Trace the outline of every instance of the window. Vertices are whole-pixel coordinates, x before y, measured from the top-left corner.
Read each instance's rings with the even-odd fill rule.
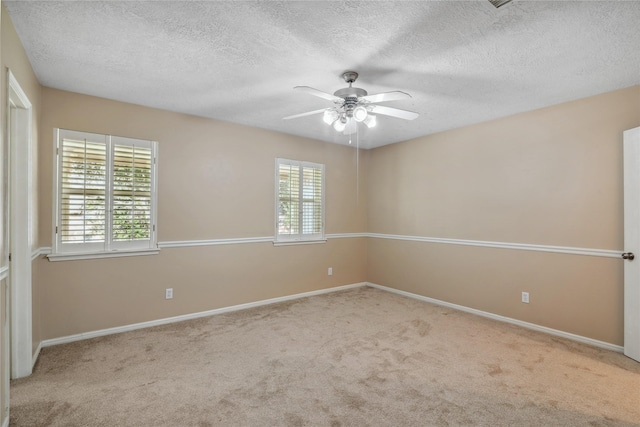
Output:
[[[152,250],[156,250],[156,172],[157,142],[58,129],[56,133],[57,148],[55,218],[53,258],[61,254],[95,254]]]
[[[276,158],[276,242],[297,242],[324,241],[324,165]]]

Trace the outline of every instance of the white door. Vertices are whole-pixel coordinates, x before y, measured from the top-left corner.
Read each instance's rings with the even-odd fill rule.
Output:
[[[623,150],[624,154],[624,246],[625,250],[624,273],[624,354],[635,360],[640,361],[640,127],[624,132]]]

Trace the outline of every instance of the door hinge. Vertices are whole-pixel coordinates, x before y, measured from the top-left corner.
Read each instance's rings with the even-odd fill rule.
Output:
[[[8,261],[11,262],[11,253],[9,253],[8,256]]]
[[[58,234],[58,226],[56,226],[55,229],[55,234]]]

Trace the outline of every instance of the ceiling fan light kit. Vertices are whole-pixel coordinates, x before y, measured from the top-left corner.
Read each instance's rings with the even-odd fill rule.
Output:
[[[339,117],[339,113],[336,111],[332,109],[327,109],[326,111],[325,109],[323,116],[323,120],[326,124],[330,125],[334,123]]]
[[[368,115],[364,120],[365,125],[369,128],[372,128],[376,126],[377,122],[376,116],[372,115]]]
[[[367,109],[363,106],[357,106],[353,111],[353,118],[358,122],[362,122],[367,118],[368,114]]]
[[[406,99],[412,97],[407,93],[399,91],[386,92],[372,95],[368,95],[367,91],[361,88],[352,87],[358,77],[358,73],[354,71],[346,71],[341,76],[349,86],[335,91],[333,95],[307,86],[297,86],[293,88],[333,102],[335,107],[288,116],[283,119],[291,119],[316,114],[323,113],[323,120],[326,124],[332,126],[336,131],[349,135],[357,132],[357,123],[363,123],[369,128],[375,127],[377,123],[376,115],[380,114],[407,120],[412,120],[418,117],[417,113],[376,104],[382,102]]]

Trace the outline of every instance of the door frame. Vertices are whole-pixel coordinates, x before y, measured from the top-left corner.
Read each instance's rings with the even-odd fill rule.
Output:
[[[635,256],[635,260],[627,258],[624,262],[624,354],[631,358],[640,362],[640,127],[624,131],[623,138],[624,178],[624,247],[626,252],[632,252]]]
[[[11,378],[19,378],[31,375],[33,366],[32,341],[32,289],[31,272],[32,266],[31,253],[32,231],[32,202],[33,192],[31,170],[32,116],[32,105],[12,72],[7,67],[6,139],[9,151],[9,248],[10,258],[9,267],[9,283],[11,331],[10,338],[10,364]]]

